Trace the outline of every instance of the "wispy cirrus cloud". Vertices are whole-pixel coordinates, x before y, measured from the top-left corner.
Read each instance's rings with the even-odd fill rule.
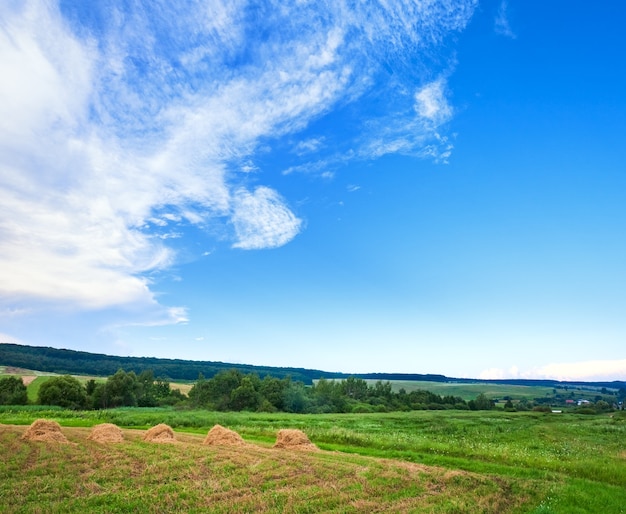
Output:
[[[517,37],[511,28],[509,19],[508,10],[509,6],[507,0],[502,0],[498,8],[494,23],[495,27],[495,32],[500,35],[514,39]]]
[[[387,110],[352,120],[355,152],[337,151],[336,164],[349,157],[372,158],[392,151],[433,155],[445,140],[436,128],[450,117],[443,81],[428,83],[411,71],[421,51],[441,42],[449,32],[464,28],[477,1],[372,2],[363,7],[340,1],[327,3],[219,1],[156,1],[146,5],[112,1],[61,3],[40,0],[10,1],[0,4],[0,63],[5,71],[0,80],[0,303],[7,309],[29,299],[83,309],[101,309],[125,305],[144,309],[156,323],[186,320],[184,309],[160,305],[150,277],[177,262],[172,225],[204,225],[222,220],[231,247],[242,249],[274,248],[290,241],[304,226],[281,193],[266,185],[249,185],[249,171],[259,171],[252,161],[262,140],[265,147],[282,136],[292,136],[335,109],[355,103],[383,77],[382,97],[388,105],[404,105],[401,113],[384,114]],[[293,167],[327,161],[316,153],[330,144],[328,135],[304,139],[296,153],[304,160]]]

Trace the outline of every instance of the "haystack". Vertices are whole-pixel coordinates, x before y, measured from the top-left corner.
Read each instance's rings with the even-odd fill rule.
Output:
[[[317,446],[310,442],[310,441],[304,432],[296,429],[282,429],[278,431],[276,443],[273,448],[291,449],[295,450],[314,451],[318,450]]]
[[[158,424],[147,431],[143,438],[144,441],[160,443],[171,443],[176,442],[175,438],[174,433],[171,427],[165,424]]]
[[[124,441],[123,434],[119,427],[110,423],[103,423],[105,424],[100,424],[93,427],[88,438],[90,440],[101,443],[116,443]]]
[[[61,427],[57,422],[43,419],[39,419],[34,421],[22,436],[22,440],[64,443],[70,443],[61,431]]]
[[[245,443],[241,436],[236,432],[216,424],[208,433],[203,443],[205,445],[228,446],[235,446],[244,445]]]

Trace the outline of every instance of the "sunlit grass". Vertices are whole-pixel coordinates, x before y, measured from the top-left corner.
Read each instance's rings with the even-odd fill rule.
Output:
[[[99,411],[70,411],[32,407],[0,407],[0,423],[29,425],[36,418],[54,419],[65,427],[87,427],[106,421],[128,428],[144,429],[159,423],[167,423],[184,437],[202,437],[216,422],[238,432],[260,451],[269,449],[275,440],[277,431],[282,428],[298,428],[306,432],[310,439],[322,449],[338,452],[345,463],[366,457],[392,459],[400,463],[435,466],[453,473],[460,471],[488,479],[483,491],[476,483],[471,487],[490,498],[490,480],[496,477],[517,493],[529,499],[522,513],[537,508],[537,512],[622,512],[626,501],[626,419],[619,414],[598,416],[563,414],[486,412],[424,411],[405,413],[299,415],[280,413],[231,413],[165,408],[142,409],[128,408]],[[478,498],[450,498],[438,504],[434,512],[471,512],[470,504]],[[236,464],[225,462],[213,478],[226,480],[222,486],[232,489],[247,488],[241,477],[226,479],[229,474],[237,473]],[[278,510],[294,501],[294,491],[286,495],[273,489],[266,500]],[[320,492],[310,489],[311,505],[315,508],[340,509],[328,499],[314,500]],[[128,451],[136,462],[142,462],[143,451],[162,451],[142,443]],[[345,487],[359,494],[369,494],[360,481]],[[408,485],[399,496],[420,494],[418,489]],[[370,477],[366,481],[385,488],[384,478],[377,482]],[[264,459],[268,472],[279,464]],[[389,501],[402,502],[392,492],[386,493]],[[479,511],[490,511],[473,504]],[[282,482],[291,480],[290,476],[281,478]],[[262,487],[275,487],[273,482]],[[364,502],[361,510],[368,511]]]
[[[256,445],[214,448],[201,445],[202,436],[178,434],[179,444],[162,445],[143,442],[139,431],[125,431],[125,443],[104,445],[87,440],[88,429],[64,428],[71,445],[26,442],[19,439],[23,427],[7,426],[0,428],[0,443],[5,450],[0,458],[0,498],[4,512],[492,512],[514,512],[540,500],[531,487],[517,486],[518,494],[509,494],[514,488],[511,481],[469,473],[463,473],[365,457],[322,452],[310,453],[271,449]]]

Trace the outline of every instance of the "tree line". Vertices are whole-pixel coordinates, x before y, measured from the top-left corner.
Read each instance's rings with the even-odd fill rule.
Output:
[[[72,350],[3,343],[0,347],[0,364],[34,370],[63,374],[106,376],[114,374],[118,369],[133,371],[138,375],[150,369],[156,376],[164,377],[169,380],[194,380],[201,374],[206,377],[212,377],[220,372],[235,369],[247,374],[255,373],[262,378],[267,375],[301,381],[307,385],[312,385],[315,380],[322,377],[328,379],[347,379],[350,374],[302,368],[258,366],[245,364],[235,364],[212,361],[198,361],[144,357],[123,357]],[[376,380],[395,380],[472,383],[485,382],[501,384],[539,386],[540,385],[558,388],[565,388],[574,386],[587,387],[605,387],[616,391],[621,388],[626,388],[626,381],[600,382],[561,382],[553,380],[523,380],[517,379],[483,380],[464,378],[453,378],[438,374],[373,373],[355,374],[356,378]]]
[[[200,375],[187,396],[172,387],[167,379],[155,377],[153,370],[144,370],[140,374],[120,369],[105,380],[97,381],[93,379],[82,381],[71,375],[51,377],[40,386],[36,403],[43,405],[53,405],[71,409],[103,409],[119,407],[142,407],[175,406],[182,408],[199,408],[218,411],[238,411],[312,413],[334,413],[456,409],[463,410],[490,410],[495,408],[495,402],[482,393],[472,400],[466,401],[460,397],[451,395],[441,396],[426,390],[393,391],[390,381],[378,380],[371,385],[364,379],[352,376],[341,380],[321,378],[310,386],[289,377],[260,376],[254,373],[245,374],[236,369],[222,370],[209,379]],[[19,377],[0,378],[0,405],[28,404],[27,389]],[[509,398],[503,408],[509,411],[552,409],[538,401],[522,400],[514,404]],[[608,403],[601,400],[576,410],[582,413],[606,412],[614,408]],[[622,396],[626,396],[626,390],[621,390]]]
[[[71,409],[102,409],[126,406],[133,407],[148,407],[172,405],[221,411],[245,411],[302,413],[363,412],[427,409],[463,409],[491,407],[491,402],[471,404],[458,397],[437,395],[428,391],[394,392],[389,382],[378,381],[371,386],[363,379],[352,377],[342,380],[319,379],[312,387],[289,377],[281,378],[267,375],[262,378],[254,373],[245,374],[235,369],[221,371],[209,379],[200,375],[187,396],[172,388],[166,379],[156,378],[151,370],[146,370],[138,374],[120,369],[104,381],[89,380],[84,382],[71,375],[51,377],[41,385],[38,392],[37,403],[41,405],[53,405]],[[0,379],[0,404],[27,404],[26,388],[20,378],[12,377]]]
[[[281,377],[289,376],[310,384],[313,378],[324,376],[326,372],[306,369],[257,366],[244,364],[231,364],[214,361],[195,361],[176,359],[165,359],[149,357],[121,357],[80,351],[4,343],[0,345],[0,364],[33,370],[62,374],[110,376],[120,369],[134,372],[138,375],[145,371],[151,371],[157,376],[164,377],[170,380],[195,380],[201,373],[205,376],[212,376],[220,371],[235,368],[247,373],[256,373],[262,376],[269,374]]]

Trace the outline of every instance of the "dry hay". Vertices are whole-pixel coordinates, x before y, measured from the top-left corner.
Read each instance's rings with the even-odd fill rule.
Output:
[[[203,443],[204,445],[235,446],[244,445],[245,443],[241,436],[236,432],[216,424],[208,433]]]
[[[119,427],[110,423],[103,423],[93,427],[88,438],[90,440],[101,443],[115,443],[124,441],[123,433]]]
[[[304,432],[296,429],[282,429],[278,431],[276,443],[275,442],[274,448],[290,449],[309,451],[316,451],[318,450],[317,446],[310,442],[310,441]]]
[[[62,443],[70,443],[61,431],[61,427],[57,422],[43,419],[39,419],[34,421],[22,436],[22,440],[33,441],[53,442]]]
[[[160,443],[171,443],[176,442],[175,436],[173,431],[171,427],[165,424],[158,424],[147,431],[143,438],[144,441]]]

